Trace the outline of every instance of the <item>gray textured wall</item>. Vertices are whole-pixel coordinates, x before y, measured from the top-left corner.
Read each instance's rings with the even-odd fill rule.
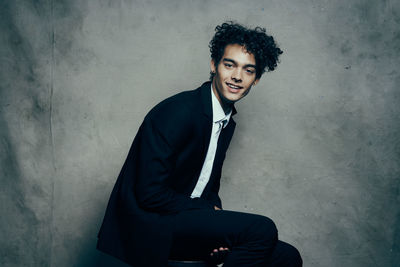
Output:
[[[263,214],[274,219],[280,230],[281,238],[296,245],[303,255],[305,266],[400,266],[400,196],[399,189],[400,163],[399,106],[400,88],[400,2],[393,0],[378,1],[346,0],[185,1],[59,0],[2,0],[0,4],[0,212],[0,266],[117,266],[117,262],[95,250],[96,237],[110,192],[138,127],[147,111],[160,100],[179,91],[195,88],[208,78],[209,66],[208,44],[215,26],[228,19],[254,26],[265,26],[285,51],[277,71],[265,75],[257,87],[238,105],[237,129],[224,166],[221,193],[225,208]]]

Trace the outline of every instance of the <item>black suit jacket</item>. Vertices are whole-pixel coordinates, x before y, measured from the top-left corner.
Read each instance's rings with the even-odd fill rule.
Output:
[[[221,201],[218,195],[222,166],[224,158],[235,128],[235,123],[231,117],[227,126],[221,131],[210,179],[200,198],[189,198],[197,182],[207,151],[210,139],[212,127],[212,108],[210,83],[208,82],[195,90],[183,92],[166,99],[154,107],[146,116],[138,131],[112,192],[98,237],[97,249],[112,255],[134,266],[166,266],[171,244],[172,230],[172,215],[184,210],[197,209],[212,209],[216,206],[221,207]]]

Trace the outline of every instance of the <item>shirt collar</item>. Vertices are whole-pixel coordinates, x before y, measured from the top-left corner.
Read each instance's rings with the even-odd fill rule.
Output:
[[[211,93],[212,105],[213,117],[213,121],[214,123],[226,120],[226,123],[224,123],[223,127],[227,127],[226,126],[228,123],[232,113],[232,110],[227,114],[226,115],[221,105],[218,100],[213,91],[213,86],[211,83]]]

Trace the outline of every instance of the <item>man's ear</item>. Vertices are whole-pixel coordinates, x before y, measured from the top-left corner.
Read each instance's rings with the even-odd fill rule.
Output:
[[[210,63],[211,72],[216,73],[216,66],[214,60],[212,59]]]
[[[259,82],[260,78],[256,79],[253,83],[253,87],[254,86]]]

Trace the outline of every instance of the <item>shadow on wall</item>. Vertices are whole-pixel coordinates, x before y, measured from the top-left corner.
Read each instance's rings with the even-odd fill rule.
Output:
[[[24,5],[18,6],[11,1],[1,1],[0,6],[0,104],[1,108],[0,117],[0,184],[1,207],[0,232],[0,266],[18,266],[39,265],[47,262],[51,249],[50,223],[51,219],[51,190],[52,162],[50,150],[48,115],[48,106],[41,91],[45,90],[47,95],[47,88],[40,78],[38,56],[35,52],[35,44],[29,36],[25,36],[25,31],[30,31],[21,24],[21,15],[18,15]],[[47,18],[44,10],[37,10],[37,15],[44,15],[43,21]],[[32,154],[36,156],[35,160],[31,161]],[[46,42],[45,49],[50,45]],[[38,38],[43,36],[34,36]]]

